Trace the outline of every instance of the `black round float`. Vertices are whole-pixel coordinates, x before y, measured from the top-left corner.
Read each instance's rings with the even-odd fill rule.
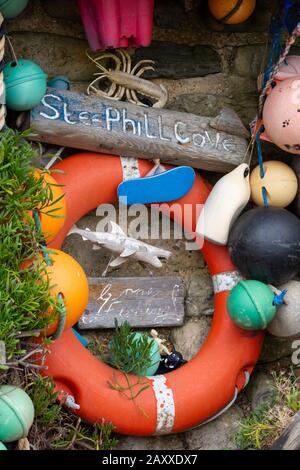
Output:
[[[300,221],[296,216],[285,209],[269,207],[271,208],[255,208],[243,214],[237,221],[230,232],[229,241],[229,252],[233,262],[238,268],[242,275],[249,279],[253,279],[268,283],[279,284],[287,281],[296,275],[300,270]]]

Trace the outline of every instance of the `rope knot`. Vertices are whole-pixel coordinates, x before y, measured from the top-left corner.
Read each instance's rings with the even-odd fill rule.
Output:
[[[289,289],[284,289],[284,290],[279,293],[280,294],[274,295],[273,304],[273,305],[278,306],[282,305],[284,302],[284,298],[288,290]]]

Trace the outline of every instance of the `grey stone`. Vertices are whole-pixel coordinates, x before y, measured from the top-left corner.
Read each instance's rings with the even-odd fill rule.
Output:
[[[9,21],[9,32],[37,32],[60,35],[75,38],[85,38],[85,34],[82,22],[79,13],[77,3],[73,0],[30,0],[27,7],[22,14],[14,19]],[[44,54],[47,55],[47,41],[44,45]]]
[[[201,271],[201,275],[193,272],[188,282],[186,299],[185,300],[186,311],[186,315],[191,317],[198,316],[202,314],[207,315],[213,315],[213,287],[211,277],[207,270],[207,269]]]
[[[18,57],[22,58],[26,58],[38,63],[48,75],[50,77],[57,75],[65,75],[71,80],[91,81],[93,77],[93,73],[96,72],[96,67],[86,56],[85,52],[87,45],[84,40],[70,38],[52,34],[38,33],[29,32],[27,33],[14,33],[12,37],[15,51]]]
[[[188,319],[182,327],[178,327],[172,330],[171,335],[171,340],[174,344],[175,348],[183,355],[184,359],[189,360],[196,354],[206,339],[210,328],[211,321],[207,316],[203,316],[199,318]]]
[[[169,108],[184,112],[189,112],[195,114],[213,117],[219,112],[225,103],[229,105],[231,101],[227,98],[205,93],[190,93],[177,96],[172,103],[168,106]]]
[[[257,44],[255,45],[250,45],[238,47],[236,53],[234,61],[234,65],[236,73],[241,76],[250,77],[256,79],[261,71],[262,63],[265,53],[265,46],[262,44]]]
[[[267,334],[264,343],[263,347],[262,352],[259,359],[259,363],[267,363],[274,362],[286,357],[290,356],[294,351],[292,346],[294,339],[288,339],[275,337]]]
[[[74,0],[43,0],[42,6],[48,15],[54,18],[73,20],[76,19],[76,20],[80,19],[80,14],[78,4],[78,2],[74,2]]]
[[[199,45],[191,46],[187,45],[153,41],[150,47],[144,48],[140,48],[135,51],[134,58],[135,62],[145,59],[150,59],[155,61],[155,71],[147,72],[146,76],[152,78],[162,77],[163,78],[179,78],[198,77],[221,72],[221,61],[217,52],[211,47]]]
[[[176,29],[182,26],[185,12],[184,4],[184,0],[177,0],[175,3],[174,0],[160,0],[157,2],[155,2],[154,18],[155,22],[159,27],[164,28],[172,28]],[[172,11],[172,14],[169,12]]]
[[[257,109],[257,102],[255,97],[253,94],[240,92],[230,98],[228,95],[218,96],[204,93],[202,94],[191,94],[181,95],[175,98],[173,102],[168,107],[171,109],[175,109],[179,111],[188,112],[199,115],[214,117],[222,108],[227,106],[232,107],[237,113],[245,125],[248,126],[250,121],[255,117]]]
[[[119,442],[117,450],[166,450],[172,449],[173,450],[184,450],[184,443],[180,436],[181,435],[171,435],[169,436],[138,437],[132,436],[117,436]]]
[[[257,98],[256,81],[250,78],[240,77],[236,75],[227,76],[226,74],[218,74],[200,78],[187,80],[179,80],[177,86],[175,80],[175,90],[173,94],[171,87],[168,88],[169,94],[169,101],[168,108],[180,111],[192,113],[204,116],[214,117],[225,107],[233,108],[247,128],[249,127],[249,122],[253,120],[257,112]]]
[[[265,405],[270,405],[273,403],[276,396],[276,389],[271,375],[263,372],[258,372],[253,375],[247,388],[246,389],[246,393],[251,403],[252,410],[254,411],[260,408]]]
[[[242,416],[242,410],[236,405],[235,405],[218,418],[209,423],[192,430],[185,433],[185,436],[189,449],[198,450],[214,450],[237,449],[236,445],[234,441],[234,436],[238,431],[240,427],[240,423]]]

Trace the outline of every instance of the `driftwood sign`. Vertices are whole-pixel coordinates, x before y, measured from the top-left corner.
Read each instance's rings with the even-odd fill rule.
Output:
[[[184,288],[180,277],[153,277],[151,278],[135,277],[129,278],[89,278],[90,297],[87,309],[79,321],[79,329],[114,328],[116,318],[119,324],[128,321],[132,327],[157,327],[178,326],[183,324],[184,318]]]
[[[234,111],[226,107],[216,118],[205,117],[170,110],[142,107],[131,104],[68,91],[61,91],[49,89],[40,104],[31,111],[30,120],[30,126],[35,134],[33,140],[75,148],[124,156],[148,159],[160,158],[162,162],[170,163],[176,165],[187,165],[212,171],[227,172],[244,161],[247,153],[247,142],[248,132],[243,125]]]

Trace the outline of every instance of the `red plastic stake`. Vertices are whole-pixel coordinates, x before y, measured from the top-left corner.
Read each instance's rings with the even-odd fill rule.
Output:
[[[95,51],[110,48],[147,46],[151,43],[152,33],[152,27],[154,4],[154,0],[78,0],[81,15],[88,41],[91,49]]]

